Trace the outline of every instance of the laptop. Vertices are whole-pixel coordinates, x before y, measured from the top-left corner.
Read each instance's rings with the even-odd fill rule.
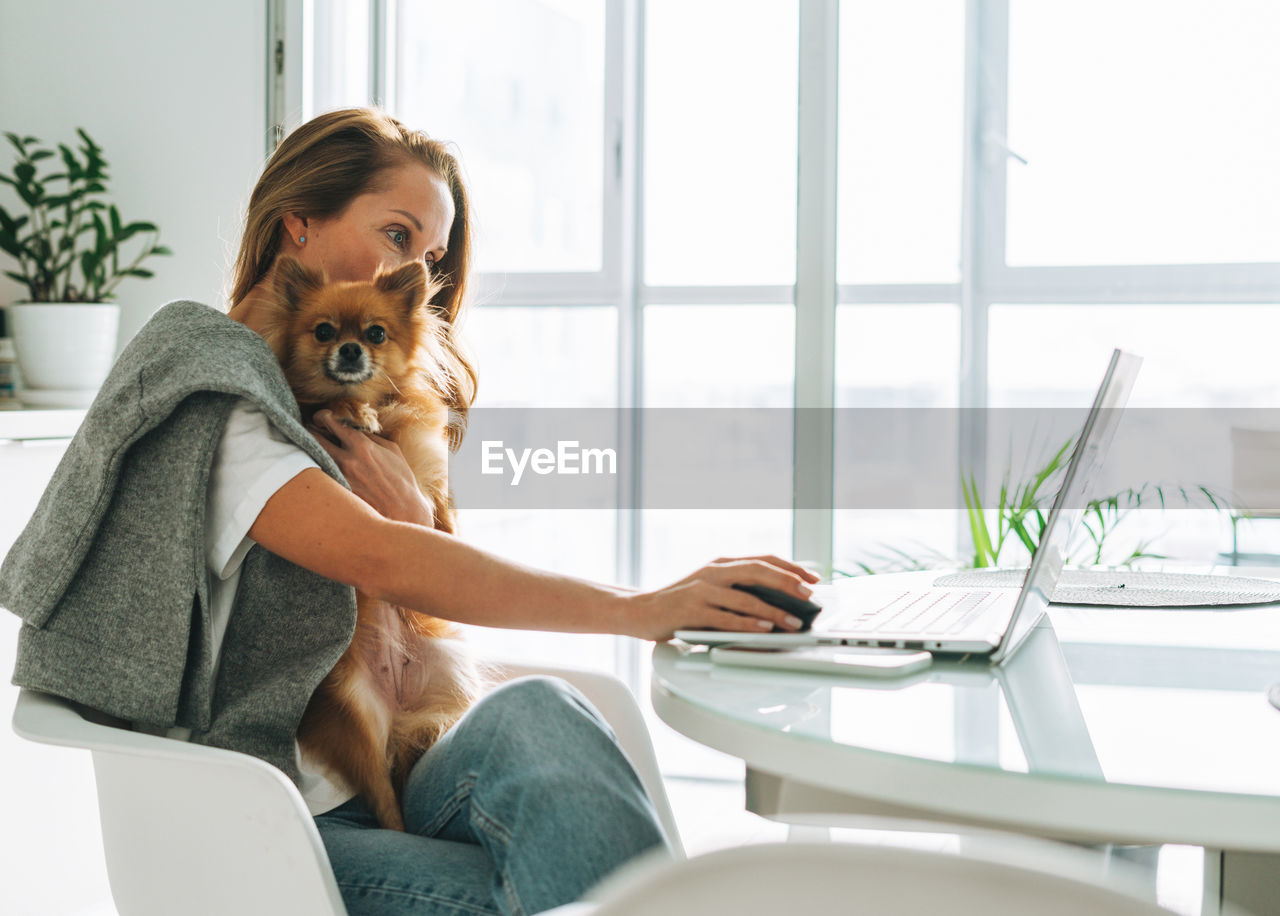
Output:
[[[1115,349],[1080,434],[1020,589],[943,587],[905,589],[893,587],[891,576],[877,600],[867,601],[867,579],[860,579],[855,594],[842,593],[838,583],[815,588],[814,599],[825,605],[809,631],[800,633],[743,633],[709,630],[677,630],[674,636],[688,643],[711,645],[728,644],[782,646],[840,645],[924,650],[940,654],[974,656],[997,664],[1015,652],[1044,615],[1064,566],[1070,539],[1084,512],[1085,498],[1112,440],[1142,361],[1139,357]]]

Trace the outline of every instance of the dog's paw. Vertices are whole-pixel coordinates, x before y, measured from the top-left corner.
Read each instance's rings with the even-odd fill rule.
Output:
[[[381,427],[376,410],[366,403],[350,401],[343,401],[330,406],[336,421],[353,429],[364,432],[377,434],[381,431]]]

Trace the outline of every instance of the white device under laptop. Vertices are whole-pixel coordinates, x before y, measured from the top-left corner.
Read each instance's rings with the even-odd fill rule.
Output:
[[[997,664],[1014,652],[1043,616],[1064,566],[1070,537],[1085,509],[1084,495],[1103,460],[1141,364],[1141,358],[1115,350],[1084,424],[1020,590],[1015,594],[1010,589],[937,587],[900,591],[871,606],[842,599],[829,591],[823,610],[806,633],[744,633],[708,630],[678,630],[675,636],[689,643],[785,646],[826,645],[890,647],[982,656]]]

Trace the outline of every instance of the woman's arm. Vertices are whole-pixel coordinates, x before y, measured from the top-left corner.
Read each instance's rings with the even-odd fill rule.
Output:
[[[805,596],[802,580],[817,581],[812,574],[777,557],[721,558],[667,588],[642,593],[539,570],[509,561],[436,530],[387,518],[318,469],[306,469],[278,490],[267,502],[248,534],[266,549],[323,576],[348,584],[368,595],[435,616],[471,624],[513,628],[622,634],[663,641],[682,627],[758,632],[775,624],[794,629],[784,612],[730,586],[736,583],[762,584]]]

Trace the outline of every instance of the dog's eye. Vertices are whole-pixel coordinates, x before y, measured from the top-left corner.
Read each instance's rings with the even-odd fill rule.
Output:
[[[371,343],[376,344],[380,344],[384,342],[386,338],[386,333],[384,328],[380,326],[374,325],[369,328],[365,334],[365,338]]]
[[[317,340],[321,342],[327,342],[333,340],[336,335],[336,328],[332,325],[326,322],[318,325],[315,329],[314,334]]]

